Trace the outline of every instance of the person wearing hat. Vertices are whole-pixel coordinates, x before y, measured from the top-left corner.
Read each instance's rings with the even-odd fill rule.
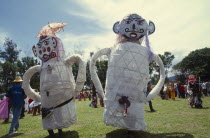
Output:
[[[21,84],[23,80],[22,79],[20,76],[16,76],[15,80],[13,81],[14,85],[13,86],[9,88],[7,96],[8,97],[11,99],[11,106],[13,113],[13,117],[10,128],[9,133],[9,135],[12,135],[18,130],[19,126],[19,118],[21,114],[22,109],[24,102],[24,98],[25,94],[23,89],[22,88]]]

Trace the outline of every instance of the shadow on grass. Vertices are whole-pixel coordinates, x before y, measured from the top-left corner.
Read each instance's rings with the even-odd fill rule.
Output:
[[[210,109],[210,107],[202,107],[204,108],[200,108],[203,109]]]
[[[53,138],[62,138],[60,137],[65,138],[79,138],[78,132],[76,131],[67,131],[62,133],[64,134],[61,136],[57,133],[55,133],[55,137]],[[47,138],[51,138],[48,136],[44,137]]]
[[[149,110],[145,110],[145,112],[149,112],[152,113],[159,112],[157,110],[153,111]]]
[[[12,123],[10,122],[1,122],[0,124],[4,125]]]
[[[194,109],[199,109],[197,110],[206,109],[210,109],[210,107],[197,108],[193,107],[191,108]]]
[[[24,133],[16,133],[11,136],[7,135],[9,134],[4,135],[1,137],[0,138],[5,138],[12,137],[16,137],[22,135]]]
[[[106,134],[106,138],[174,138],[172,137],[176,138],[174,137],[179,138],[193,138],[194,136],[190,134],[181,132],[166,133],[154,134],[147,132],[143,131],[135,132],[131,134],[128,135],[127,131],[128,133],[128,131],[124,129],[120,129],[113,131]]]

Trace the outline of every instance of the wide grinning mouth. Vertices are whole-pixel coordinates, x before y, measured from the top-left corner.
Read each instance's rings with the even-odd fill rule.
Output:
[[[137,34],[135,33],[131,33],[129,36],[132,38],[136,38],[137,36]]]

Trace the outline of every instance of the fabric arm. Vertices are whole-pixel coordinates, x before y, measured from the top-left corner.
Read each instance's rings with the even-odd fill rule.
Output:
[[[105,55],[109,56],[111,52],[111,49],[109,48],[105,48],[103,49],[102,49],[96,52],[91,59],[90,64],[90,70],[91,78],[95,87],[97,91],[102,97],[103,99],[104,97],[104,92],[101,84],[97,74],[96,71],[96,67],[95,67],[97,59],[103,55]]]
[[[162,61],[158,55],[154,54],[153,59],[159,66],[160,70],[160,78],[157,84],[152,90],[147,97],[147,101],[151,101],[160,91],[163,85],[164,85],[165,79],[165,71],[164,66]]]
[[[79,93],[83,88],[84,84],[86,80],[86,64],[80,55],[76,54],[70,57],[67,57],[65,60],[65,64],[69,64],[71,67],[74,63],[78,63],[79,65],[78,75],[77,76],[75,88],[75,93]]]
[[[41,99],[40,95],[33,90],[30,85],[30,80],[34,73],[35,74],[37,71],[38,73],[41,69],[41,66],[39,65],[35,65],[37,66],[34,66],[28,69],[23,76],[23,80],[22,87],[23,88],[26,95],[30,98],[36,101],[40,102],[41,100]]]

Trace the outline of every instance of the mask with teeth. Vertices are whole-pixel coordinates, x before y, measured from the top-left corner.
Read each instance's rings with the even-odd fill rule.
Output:
[[[148,33],[149,35],[153,33],[155,30],[155,26],[153,22],[149,21],[149,24],[140,16],[136,14],[129,14],[128,16],[124,17],[122,21],[119,22],[119,21],[115,23],[113,27],[113,31],[117,34],[121,34],[123,36],[127,39],[133,41],[131,40],[135,41],[140,39]]]

